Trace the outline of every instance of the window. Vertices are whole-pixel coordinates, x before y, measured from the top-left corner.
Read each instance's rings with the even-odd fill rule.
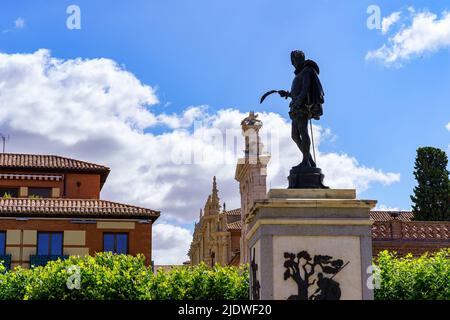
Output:
[[[210,249],[211,265],[211,267],[214,267],[215,263],[215,252]]]
[[[127,254],[128,252],[128,234],[124,233],[104,233],[103,242],[104,252],[110,252],[118,254]]]
[[[13,188],[1,187],[0,190],[0,197],[11,196],[9,197],[17,198],[19,195],[19,188]]]
[[[28,190],[28,196],[31,197],[47,198],[51,198],[52,192],[52,188],[34,187],[29,187]]]
[[[62,255],[63,243],[63,236],[62,232],[38,232],[37,255]]]
[[[4,232],[0,232],[0,255],[5,255],[6,239],[6,232],[2,231]]]

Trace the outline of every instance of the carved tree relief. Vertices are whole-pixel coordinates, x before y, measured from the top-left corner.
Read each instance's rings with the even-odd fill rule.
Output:
[[[301,251],[296,255],[292,253],[285,252],[283,257],[287,260],[284,263],[285,270],[284,275],[284,280],[293,279],[297,285],[298,290],[296,295],[289,296],[288,300],[339,300],[341,296],[341,291],[339,283],[334,280],[335,275],[341,271],[349,262],[344,265],[343,260],[339,259],[333,260],[333,257],[326,255],[315,255],[313,259],[307,251]],[[317,288],[311,295],[309,288]]]

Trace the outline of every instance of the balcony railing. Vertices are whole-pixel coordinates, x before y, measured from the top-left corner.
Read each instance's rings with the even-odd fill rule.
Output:
[[[11,254],[7,254],[3,255],[0,255],[0,261],[6,269],[6,270],[10,270],[11,268]]]
[[[70,256],[66,255],[31,255],[30,258],[30,266],[33,267],[44,266],[50,261],[54,261],[59,260],[57,259],[64,260],[66,259]]]

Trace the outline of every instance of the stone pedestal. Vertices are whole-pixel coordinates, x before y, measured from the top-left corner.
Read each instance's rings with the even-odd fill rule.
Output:
[[[266,200],[256,201],[247,218],[248,230],[246,235],[250,256],[251,299],[302,299],[319,300],[342,299],[369,300],[373,299],[373,292],[367,284],[371,275],[368,269],[372,261],[372,247],[371,228],[372,222],[369,217],[369,212],[377,202],[372,200],[357,200],[355,190],[317,189],[271,189]]]

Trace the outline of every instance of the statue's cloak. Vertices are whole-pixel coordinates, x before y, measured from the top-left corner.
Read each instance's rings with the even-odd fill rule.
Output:
[[[307,113],[309,118],[319,119],[323,112],[322,105],[324,102],[324,92],[320,80],[318,76],[320,72],[318,65],[313,60],[306,60],[295,72],[295,77],[293,81],[290,94],[291,94],[292,100],[290,105],[291,109],[291,116],[298,112]]]

